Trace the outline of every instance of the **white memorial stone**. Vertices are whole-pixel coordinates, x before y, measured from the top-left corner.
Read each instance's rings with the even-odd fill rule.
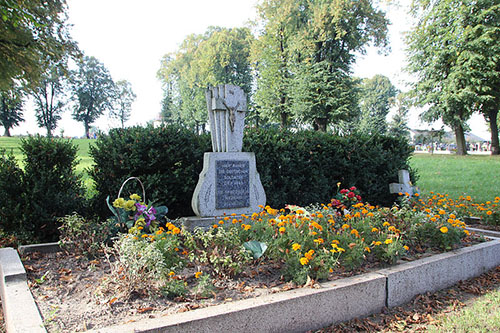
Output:
[[[390,193],[404,193],[402,194],[408,193],[412,197],[414,193],[418,193],[418,189],[412,185],[411,181],[410,180],[410,176],[408,170],[399,170],[398,173],[398,177],[399,183],[393,183],[389,184]]]
[[[265,206],[266,197],[256,166],[255,154],[251,152],[242,152],[244,123],[247,104],[245,94],[241,88],[233,85],[225,85],[208,89],[206,94],[210,125],[213,153],[205,153],[203,169],[193,195],[192,202],[192,209],[198,217],[209,217],[220,216],[224,214],[247,214],[259,211],[259,205]]]

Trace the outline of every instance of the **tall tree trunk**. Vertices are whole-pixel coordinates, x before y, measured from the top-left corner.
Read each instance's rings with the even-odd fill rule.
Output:
[[[10,130],[8,127],[5,127],[5,129],[4,136],[9,137],[11,137]]]
[[[90,138],[89,123],[86,121],[84,121],[85,134],[87,139],[89,139]]]
[[[52,138],[52,134],[50,129],[48,125],[46,128],[47,132],[47,138]]]
[[[457,147],[457,151],[456,154],[459,155],[467,155],[466,144],[465,138],[464,131],[462,124],[459,124],[454,127]]]
[[[326,132],[327,126],[327,119],[326,117],[322,117],[320,118],[316,118],[315,117],[314,122],[316,126],[314,126],[315,130],[323,132]]]
[[[490,126],[491,138],[491,155],[499,155],[500,152],[499,141],[498,127],[497,122],[498,112],[495,108],[491,108],[488,113],[489,122]]]

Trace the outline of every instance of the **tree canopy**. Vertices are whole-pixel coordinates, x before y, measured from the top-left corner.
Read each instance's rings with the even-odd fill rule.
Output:
[[[5,88],[12,85],[13,80],[18,79],[29,81],[36,81],[45,70],[43,63],[48,59],[53,62],[57,62],[69,53],[77,54],[77,47],[69,35],[66,12],[67,8],[65,0],[47,0],[42,2],[33,0],[0,0],[0,84]]]
[[[171,117],[196,130],[204,130],[207,119],[205,93],[206,87],[222,84],[232,84],[240,86],[246,93],[250,95],[252,84],[252,74],[249,59],[250,47],[253,37],[248,28],[236,28],[230,29],[210,26],[204,34],[191,34],[183,41],[178,51],[164,56],[158,75],[159,79],[163,82],[167,104],[163,105],[164,110],[169,110]]]
[[[86,56],[78,63],[78,70],[72,74],[72,78],[71,87],[75,101],[75,105],[73,113],[73,118],[78,121],[83,122],[85,130],[86,137],[89,138],[90,125],[106,111],[112,110],[116,95],[116,90],[115,85],[106,67],[95,58]]]
[[[12,86],[8,89],[0,88],[0,123],[5,129],[4,135],[10,137],[10,129],[19,124],[23,120],[23,97],[22,90],[16,86]]]
[[[500,47],[499,12],[500,8],[498,2],[494,0],[444,0],[438,1],[414,0],[413,14],[418,18],[418,23],[410,32],[407,39],[408,47],[409,70],[418,76],[412,90],[414,104],[429,107],[422,115],[424,119],[432,121],[440,119],[454,130],[457,144],[457,154],[466,154],[464,131],[467,127],[466,122],[474,112],[480,111],[489,119],[495,120],[492,130],[493,153],[498,153],[498,132],[496,126],[496,118],[499,107],[499,85],[500,73],[499,57]]]
[[[126,80],[121,80],[116,82],[116,87],[115,106],[110,112],[111,117],[119,120],[122,128],[124,128],[125,123],[130,119],[132,103],[136,100],[136,96],[132,89],[131,83]]]

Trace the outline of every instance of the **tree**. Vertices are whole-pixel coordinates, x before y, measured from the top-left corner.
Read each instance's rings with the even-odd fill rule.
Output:
[[[256,94],[261,99],[257,102],[263,107],[277,105],[274,109],[281,113],[281,118],[287,118],[291,112],[298,122],[312,125],[317,130],[325,131],[329,126],[351,117],[345,111],[352,111],[356,96],[351,71],[356,52],[363,52],[366,45],[371,42],[378,46],[384,47],[387,43],[387,20],[383,12],[374,8],[372,0],[355,1],[337,0],[324,1],[318,0],[265,0],[261,6],[261,19],[264,26],[262,60],[262,84],[258,85],[258,89],[265,89],[262,93],[258,90]],[[267,82],[274,83],[270,88],[265,88]]]
[[[86,138],[90,137],[89,133],[90,125],[107,110],[112,110],[115,97],[116,99],[115,85],[108,71],[103,64],[99,62],[96,58],[85,56],[78,64],[79,70],[73,73],[72,84],[72,89],[76,103],[73,113],[73,118],[78,121],[83,122],[85,131]]]
[[[39,66],[40,60],[48,56],[52,61],[57,62],[67,54],[77,54],[77,48],[76,44],[71,38],[68,31],[66,0],[49,0],[45,1],[25,0],[14,1],[10,0],[1,0],[0,6],[0,61],[0,88],[5,89],[12,85],[15,79],[22,79],[26,81],[36,81],[45,70]]]
[[[131,108],[132,104],[136,98],[136,96],[132,90],[131,83],[125,80],[121,80],[116,82],[116,107],[110,110],[110,116],[119,120],[123,129],[125,122],[129,120],[131,112]]]
[[[37,122],[40,127],[44,127],[47,132],[47,137],[52,137],[52,131],[57,128],[57,123],[61,118],[61,114],[66,103],[65,84],[64,70],[62,64],[54,65],[41,75],[40,79],[29,85],[26,88],[34,98],[36,109],[35,108]]]
[[[500,33],[499,4],[494,0],[444,0],[440,1],[414,0],[413,15],[419,19],[418,23],[410,32],[407,39],[408,46],[409,70],[419,76],[412,89],[414,105],[428,105],[429,109],[421,115],[424,120],[432,121],[440,119],[454,130],[457,144],[457,154],[463,155],[467,154],[464,132],[467,128],[466,122],[473,112],[481,111],[489,121],[492,128],[492,143],[496,145],[494,152],[498,152],[498,132],[495,121],[498,113],[500,98],[500,67],[498,58]]]
[[[386,118],[390,110],[391,105],[394,103],[394,98],[398,93],[397,89],[388,78],[382,75],[376,75],[369,79],[364,79],[361,84],[360,89],[360,105],[361,115],[358,130],[367,134],[374,134],[379,133],[384,135],[387,131],[387,123]]]
[[[408,120],[408,114],[409,110],[405,98],[404,94],[401,93],[396,97],[395,102],[396,111],[393,116],[392,120],[389,125],[388,134],[397,137],[403,137],[410,138],[410,133],[408,125],[407,126]]]
[[[24,120],[22,116],[23,108],[22,92],[20,88],[12,85],[10,89],[0,89],[0,123],[5,129],[4,136],[11,137],[10,129],[17,125]]]
[[[169,105],[169,110],[176,114],[171,118],[178,119],[185,125],[196,131],[204,131],[207,120],[205,93],[206,87],[222,84],[233,84],[241,87],[249,96],[252,88],[252,77],[249,59],[250,47],[253,37],[248,28],[237,28],[229,29],[217,27],[211,27],[202,35],[191,34],[182,43],[178,51],[164,56],[158,75],[164,86],[165,94],[174,105]]]

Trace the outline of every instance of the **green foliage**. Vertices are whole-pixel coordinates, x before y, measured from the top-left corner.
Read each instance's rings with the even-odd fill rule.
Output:
[[[132,89],[131,83],[126,80],[121,80],[116,83],[116,94],[115,98],[116,106],[111,110],[110,115],[114,118],[119,120],[122,128],[125,128],[124,124],[130,118],[132,102],[137,98]]]
[[[78,63],[79,70],[72,74],[72,89],[76,102],[73,114],[73,119],[84,123],[86,137],[89,138],[90,125],[107,110],[112,110],[115,99],[117,95],[115,85],[108,71],[103,64],[99,62],[96,58],[84,56]]]
[[[75,175],[77,148],[70,141],[62,140],[57,140],[36,136],[21,140],[21,149],[24,154],[24,200],[25,204],[24,211],[24,228],[31,232],[38,241],[53,241],[58,239],[57,217],[61,217],[76,211],[80,211],[84,208],[83,190],[80,178]]]
[[[366,134],[386,134],[387,130],[387,125],[386,118],[389,112],[391,106],[394,102],[394,98],[398,92],[396,87],[391,82],[388,78],[382,75],[376,75],[369,79],[364,79],[360,86],[360,103],[361,115],[358,130]]]
[[[322,1],[268,0],[260,3],[258,7],[259,19],[262,26],[262,33],[254,47],[252,56],[257,72],[256,104],[264,119],[280,122],[283,128],[297,123],[312,125],[315,129],[323,131],[340,121],[352,120],[352,114],[356,112],[357,95],[350,72],[357,52],[362,52],[367,44],[372,42],[377,46],[385,46],[387,42],[387,20],[383,12],[375,8],[372,1]]]
[[[254,259],[258,259],[263,256],[267,248],[267,244],[259,241],[251,240],[253,241],[249,241],[242,244],[245,249],[251,253]]]
[[[148,196],[147,201],[164,203],[169,209],[169,217],[174,218],[182,216],[189,216],[193,214],[190,205],[192,195],[202,168],[203,153],[209,150],[210,145],[209,136],[198,136],[192,132],[175,125],[157,128],[149,127],[135,127],[124,129],[115,129],[97,139],[94,146],[90,147],[90,154],[96,164],[88,171],[95,184],[96,196],[92,199],[94,212],[104,218],[110,214],[105,204],[106,197],[115,198],[118,190],[123,182],[130,177],[138,177],[143,183]],[[142,193],[142,189],[138,188],[135,184],[127,184],[124,190],[124,197],[134,193]]]
[[[245,265],[251,260],[251,256],[242,243],[238,226],[231,228],[213,228],[207,231],[197,229],[194,233],[187,235],[188,239],[186,243],[189,251],[190,251],[189,258],[194,263],[199,265],[208,263],[215,274],[225,277],[231,277],[237,275],[243,270]]]
[[[77,53],[77,47],[69,35],[67,22],[67,6],[65,0],[53,0],[42,2],[32,0],[12,1],[2,0],[0,4],[0,85],[2,89],[13,84],[14,80],[21,79],[34,82],[45,69],[40,64],[48,60],[56,62],[67,55]]]
[[[112,263],[113,280],[122,286],[124,292],[129,295],[134,292],[142,294],[155,294],[159,290],[163,289],[166,294],[172,296],[180,295],[184,290],[176,281],[171,273],[183,267],[184,263],[181,257],[177,255],[175,249],[177,245],[177,237],[170,237],[153,241],[148,238],[138,238],[132,235],[122,234],[114,244],[110,251],[115,255],[116,261]]]
[[[191,34],[183,41],[178,51],[164,56],[158,76],[163,83],[165,97],[163,107],[164,116],[168,116],[167,120],[181,123],[197,132],[204,131],[207,121],[205,91],[208,86],[215,86],[221,84],[233,84],[241,87],[248,95],[251,91],[252,79],[249,60],[250,47],[253,37],[248,28],[234,28],[230,29],[217,27],[209,27],[205,33],[199,35]]]
[[[0,125],[4,127],[5,131],[5,136],[10,137],[10,129],[18,124],[24,120],[22,116],[23,110],[23,105],[22,94],[21,89],[13,85],[4,89],[0,88]]]
[[[0,225],[3,230],[8,233],[13,233],[21,231],[22,225],[20,222],[24,205],[23,200],[23,172],[19,167],[13,154],[6,154],[5,150],[1,149],[0,152]]]
[[[421,0],[414,2],[414,14],[419,22],[408,35],[409,70],[419,76],[413,87],[414,104],[422,106],[430,105],[423,115],[424,119],[432,121],[440,119],[455,130],[457,145],[457,154],[466,155],[464,134],[465,124],[473,112],[481,111],[490,122],[494,150],[498,152],[498,133],[496,123],[500,102],[500,81],[498,56],[500,35],[499,4],[495,0],[468,1],[449,0],[433,2]]]
[[[338,182],[355,185],[365,200],[375,204],[390,205],[396,198],[388,192],[388,184],[397,181],[397,170],[409,168],[408,161],[412,151],[405,139],[377,135],[367,136],[359,134],[343,137],[309,131],[291,132],[268,129],[264,130],[248,130],[244,138],[244,150],[255,152],[259,174],[265,190],[268,204],[274,207],[283,207],[287,204],[308,205],[312,203],[327,202],[336,194]]]
[[[88,220],[75,213],[58,219],[60,225],[59,229],[61,234],[59,241],[59,246],[69,252],[90,257],[96,257],[102,253],[103,246],[110,241],[111,237],[117,233],[118,229],[116,225],[111,219],[104,222],[100,222],[97,220]]]

